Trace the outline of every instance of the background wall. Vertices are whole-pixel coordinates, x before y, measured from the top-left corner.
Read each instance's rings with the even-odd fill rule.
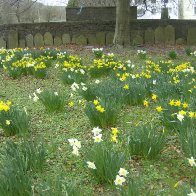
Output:
[[[81,21],[76,22],[41,23],[27,24],[0,25],[0,47],[12,48],[17,47],[34,47],[49,46],[53,45],[57,46],[66,44],[71,43],[96,45],[105,45],[112,44],[115,28],[115,21]],[[152,44],[181,44],[196,45],[196,20],[130,20],[131,45]]]

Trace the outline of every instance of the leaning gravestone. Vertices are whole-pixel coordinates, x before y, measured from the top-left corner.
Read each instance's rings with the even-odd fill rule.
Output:
[[[105,45],[105,32],[99,32],[95,34],[97,35],[96,36],[97,44],[104,45]]]
[[[194,28],[188,28],[187,43],[189,45],[195,45],[196,47],[196,27],[192,27]]]
[[[21,48],[25,48],[25,44],[26,44],[24,39],[20,39],[19,42],[19,47]]]
[[[0,37],[0,48],[6,48],[6,42],[3,37]]]
[[[34,37],[34,43],[35,47],[43,47],[44,46],[44,42],[43,37],[40,33],[36,33]]]
[[[164,30],[165,34],[165,42],[166,44],[170,44],[174,45],[175,43],[175,28],[171,25],[167,25],[169,26],[166,26]]]
[[[176,39],[176,44],[178,45],[182,45],[186,43],[186,42],[183,38],[180,38]]]
[[[33,39],[33,35],[29,34],[26,36],[26,46],[30,48],[32,48],[34,46]]]
[[[106,45],[113,44],[114,33],[112,32],[110,32],[106,34]]]
[[[163,44],[165,41],[164,28],[162,27],[157,27],[155,30],[155,44]]]
[[[79,35],[73,35],[72,39],[72,43],[80,44],[81,45],[87,45],[87,40],[85,36],[81,35],[77,36]]]
[[[62,43],[65,44],[71,43],[71,39],[70,34],[66,34],[66,33],[62,35]]]
[[[144,39],[145,39],[145,43],[150,44],[154,44],[154,38],[155,40],[154,34],[154,30],[152,28],[148,28],[145,32]]]
[[[143,41],[144,43],[143,38],[141,35],[136,35],[134,39],[133,40],[133,45],[143,45]]]
[[[19,47],[18,46],[18,32],[14,30],[10,30],[12,31],[9,31],[8,36],[8,49],[11,49]]]
[[[88,44],[96,44],[97,43],[96,36],[97,35],[90,34],[88,35],[87,36]]]
[[[62,45],[62,39],[60,37],[56,36],[54,38],[54,44],[55,46],[59,46]]]
[[[47,46],[52,46],[53,44],[53,38],[51,33],[50,32],[46,32],[44,35],[44,45]]]

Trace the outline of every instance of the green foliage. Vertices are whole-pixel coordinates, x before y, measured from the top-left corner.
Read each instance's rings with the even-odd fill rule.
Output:
[[[125,154],[122,152],[118,152],[118,151],[114,149],[113,145],[110,143],[106,143],[102,142],[98,144],[94,144],[94,145],[88,153],[87,156],[87,160],[95,163],[96,169],[91,169],[91,171],[92,173],[99,183],[106,183],[113,184],[117,174],[120,168],[123,167],[123,166],[125,162]]]
[[[45,107],[47,111],[52,112],[59,112],[64,110],[65,109],[66,97],[62,94],[57,93],[59,92],[55,92],[51,90],[45,90],[38,95],[39,99]]]
[[[175,50],[170,50],[172,51],[169,51],[168,55],[170,59],[176,59],[177,58],[177,54]]]
[[[185,48],[185,52],[187,56],[191,56],[192,51],[193,52],[191,48]]]
[[[139,155],[144,157],[145,158],[150,159],[154,159],[159,155],[160,155],[161,150],[164,148],[166,142],[164,133],[159,133],[157,129],[157,128],[149,126],[150,125],[142,125],[129,130],[127,135],[128,145],[127,147],[130,154],[131,155]]]
[[[94,126],[104,127],[111,126],[115,125],[117,121],[118,115],[120,111],[120,106],[116,100],[115,99],[111,100],[107,99],[103,100],[99,99],[99,104],[95,105],[94,103],[90,102],[87,103],[85,110],[85,112],[91,123]]]
[[[9,136],[17,134],[19,135],[23,135],[27,133],[29,131],[30,119],[26,112],[15,107],[11,107],[11,109],[10,110],[6,112],[4,111],[0,111],[0,125],[4,132],[6,136]]]

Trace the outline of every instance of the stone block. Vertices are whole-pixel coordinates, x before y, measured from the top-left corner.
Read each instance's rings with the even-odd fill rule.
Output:
[[[72,39],[72,43],[80,44],[81,45],[87,45],[87,40],[85,36],[81,35],[77,36],[79,35],[73,35]]]
[[[114,34],[113,32],[110,32],[106,34],[106,45],[108,45],[113,44]]]
[[[62,45],[62,41],[61,37],[57,36],[55,36],[54,39],[54,44],[55,46],[59,46]]]
[[[154,44],[155,40],[154,34],[154,30],[152,28],[148,28],[145,32],[144,37],[145,43],[148,44]]]
[[[176,39],[176,44],[178,45],[182,45],[186,44],[186,43],[185,39],[181,38],[177,38],[179,39]]]
[[[193,28],[188,28],[187,43],[188,45],[192,45],[196,46],[196,27],[191,27]]]
[[[71,43],[71,39],[70,34],[64,33],[62,36],[62,42],[63,44],[67,44]]]
[[[8,32],[8,49],[18,48],[18,32],[14,30],[12,30]]]
[[[171,25],[167,25],[169,26],[166,26],[164,30],[165,36],[165,43],[168,44],[174,45],[175,43],[175,28]]]
[[[26,45],[29,49],[30,48],[34,47],[33,35],[32,34],[28,34],[26,37]]]
[[[6,42],[3,37],[0,37],[0,48],[6,48]]]
[[[25,48],[26,46],[25,40],[24,39],[20,39],[19,42],[19,47],[21,48]]]
[[[34,43],[35,47],[39,47],[37,48],[42,47],[44,46],[44,42],[43,37],[40,33],[36,33],[34,37]]]
[[[133,45],[143,45],[144,41],[142,36],[140,35],[136,35],[134,39],[133,40]]]
[[[105,45],[106,42],[105,41],[106,37],[105,32],[97,32],[96,34],[96,38],[97,44],[104,45]]]
[[[51,33],[50,32],[46,32],[44,35],[44,45],[47,46],[52,46],[53,44],[53,37]]]
[[[164,44],[165,42],[165,37],[164,28],[162,27],[157,27],[155,30],[155,44]]]
[[[96,35],[94,34],[90,34],[88,35],[87,36],[87,40],[88,44],[97,44]]]

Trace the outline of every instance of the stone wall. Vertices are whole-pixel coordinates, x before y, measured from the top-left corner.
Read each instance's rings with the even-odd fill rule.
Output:
[[[66,10],[66,20],[69,21],[81,21],[90,20],[107,21],[115,21],[116,17],[116,7],[81,7],[71,8],[67,7]],[[130,6],[130,19],[137,19],[137,8],[136,6],[132,6],[131,8]]]
[[[107,45],[112,44],[113,37],[115,29],[115,21],[83,21],[79,22],[74,22],[42,23],[26,24],[4,25],[0,25],[0,47],[12,48],[17,47],[34,47],[49,46],[56,45],[54,46],[64,45],[70,43],[74,43],[86,45],[86,44],[93,45]],[[196,20],[131,20],[130,25],[131,42],[133,45],[150,44],[181,44],[196,45]]]

